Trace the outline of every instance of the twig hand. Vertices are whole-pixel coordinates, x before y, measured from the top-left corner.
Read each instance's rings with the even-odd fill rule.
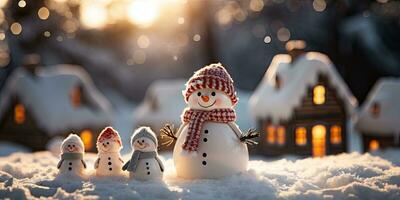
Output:
[[[251,139],[256,138],[260,136],[260,134],[254,129],[250,129],[246,132],[248,133],[243,134],[240,138],[240,141],[243,142],[244,142],[249,145],[254,145],[259,144],[255,141]]]
[[[172,144],[177,140],[177,137],[175,136],[174,129],[174,125],[172,124],[167,124],[161,129],[160,130],[160,134],[162,139],[167,138],[165,142],[162,143],[162,145],[170,146]]]

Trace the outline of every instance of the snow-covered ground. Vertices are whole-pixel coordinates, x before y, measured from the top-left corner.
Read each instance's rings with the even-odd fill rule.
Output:
[[[275,161],[251,160],[248,172],[219,180],[197,180],[193,181],[185,180],[176,177],[173,162],[169,155],[164,156],[166,165],[165,182],[140,182],[123,177],[111,179],[104,179],[92,177],[80,180],[75,180],[57,177],[57,167],[58,157],[48,152],[38,152],[34,153],[15,153],[7,157],[0,157],[0,199],[8,198],[15,199],[53,198],[60,199],[107,199],[111,198],[118,199],[262,199],[400,199],[400,167],[387,160],[368,154],[351,153],[321,158],[311,158],[299,160],[289,160],[283,159]],[[89,154],[85,156],[89,167],[87,174],[93,173],[93,162],[95,158],[95,154]],[[398,163],[400,154],[398,150],[390,157]]]

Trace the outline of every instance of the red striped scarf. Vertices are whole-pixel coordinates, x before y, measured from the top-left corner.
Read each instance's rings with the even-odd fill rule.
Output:
[[[199,144],[201,133],[202,126],[205,121],[210,121],[224,123],[232,122],[236,120],[236,115],[234,109],[216,109],[209,111],[197,110],[189,109],[185,109],[182,115],[182,121],[185,123],[189,123],[188,132],[186,140],[182,146],[183,149],[189,151],[189,152],[193,151],[197,151]]]

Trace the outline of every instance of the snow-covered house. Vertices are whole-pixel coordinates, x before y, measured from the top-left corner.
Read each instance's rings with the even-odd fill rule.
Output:
[[[395,147],[400,147],[400,78],[381,78],[375,85],[369,94],[365,102],[361,108],[356,121],[355,126],[362,136],[363,146],[364,151],[373,151],[380,148]]]
[[[6,140],[22,144],[27,146],[34,150],[41,150],[45,148],[48,141],[55,136],[65,136],[72,132],[80,135],[84,142],[87,150],[92,151],[95,147],[95,141],[100,130],[110,124],[110,104],[106,99],[95,87],[88,74],[78,66],[68,65],[58,65],[44,68],[21,67],[17,69],[9,76],[1,92],[0,101],[0,140]]]
[[[182,112],[186,106],[186,104],[182,95],[182,92],[185,88],[185,80],[181,79],[173,79],[171,80],[158,80],[153,82],[149,87],[146,93],[145,97],[143,101],[137,108],[134,113],[134,119],[137,126],[148,126],[152,128],[155,133],[159,134],[159,130],[167,123],[174,124],[176,128],[181,124],[180,117]],[[162,144],[165,138],[159,138],[159,143]],[[160,145],[159,144],[160,150],[168,149]],[[174,145],[170,145],[171,149]]]
[[[344,82],[327,56],[317,52],[300,53],[299,50],[289,52],[290,55],[282,54],[274,57],[263,79],[256,89],[249,101],[250,107],[250,112],[257,121],[259,130],[261,134],[259,144],[256,151],[261,154],[273,156],[285,154],[296,154],[302,156],[320,156],[345,152],[347,147],[348,120],[354,111],[357,105],[357,101]]]

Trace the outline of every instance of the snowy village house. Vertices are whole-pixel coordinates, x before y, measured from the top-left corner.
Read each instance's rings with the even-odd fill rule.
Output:
[[[349,120],[356,106],[357,102],[327,56],[316,52],[303,53],[304,41],[292,41],[287,43],[288,55],[275,55],[263,79],[250,99],[250,109],[258,124],[258,128],[261,134],[260,143],[257,148],[257,153],[273,156],[285,154],[296,154],[302,156],[322,156],[330,154],[335,154],[346,151],[348,140],[349,126]]]
[[[355,124],[356,129],[359,131],[362,137],[363,149],[365,151],[373,151],[378,149],[382,149],[390,147],[400,147],[400,108],[399,104],[400,100],[400,78],[383,78],[378,81],[369,94],[365,102],[361,108]]]
[[[63,65],[54,66],[43,68],[36,67],[37,64],[28,64],[17,69],[9,76],[1,93],[0,106],[0,140],[5,140],[25,145],[33,150],[43,150],[50,139],[56,136],[66,136],[72,132],[79,134],[85,144],[86,150],[93,150],[95,147],[95,140],[101,129],[108,125],[110,121],[109,114],[110,107],[109,103],[103,96],[94,86],[88,74],[77,66]]]

